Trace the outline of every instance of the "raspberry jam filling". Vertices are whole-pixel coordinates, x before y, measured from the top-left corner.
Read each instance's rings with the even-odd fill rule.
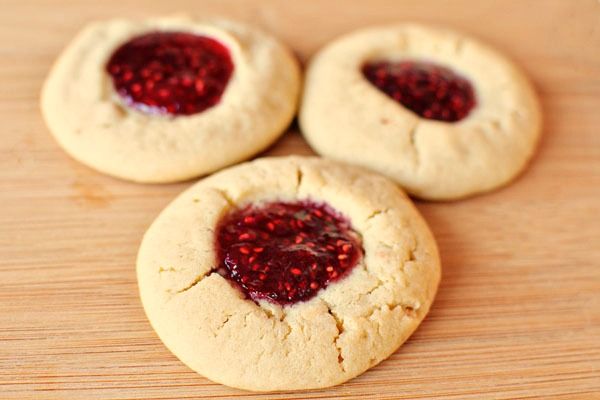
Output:
[[[149,114],[191,115],[202,111],[213,106],[219,102],[232,74],[234,66],[228,50],[224,45],[211,38],[182,32],[153,32],[136,37],[125,43],[114,52],[105,68],[112,78],[115,89],[129,106]]]
[[[265,299],[281,305],[289,304],[310,299],[321,289],[345,276],[359,261],[363,253],[359,237],[352,229],[350,222],[326,205],[304,201],[291,203],[279,202],[268,203],[260,206],[249,206],[226,215],[217,226],[216,235],[216,246],[219,266],[217,271],[223,276],[239,285],[247,296],[254,300]]]
[[[456,122],[466,117],[476,104],[475,92],[469,81],[447,68],[430,63],[409,61],[398,62],[378,61],[364,64],[361,71],[368,81],[390,97],[423,118],[448,122]]]

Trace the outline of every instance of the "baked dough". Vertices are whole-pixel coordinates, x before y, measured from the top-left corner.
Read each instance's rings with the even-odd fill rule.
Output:
[[[227,169],[202,180],[180,195],[161,213],[144,236],[137,259],[138,282],[143,306],[152,325],[165,345],[189,367],[212,380],[229,386],[256,391],[292,390],[327,387],[349,380],[390,356],[414,331],[430,309],[440,278],[440,263],[435,242],[426,224],[411,202],[399,188],[386,178],[359,168],[317,158],[285,157],[261,159]],[[308,301],[282,306],[262,300],[255,302],[246,298],[239,289],[215,271],[216,261],[214,230],[220,218],[232,209],[262,202],[308,200],[326,203],[348,218],[362,238],[364,257],[347,276],[331,284]]]
[[[125,179],[142,182],[167,182],[183,180],[208,173],[248,158],[271,145],[290,123],[296,111],[300,87],[300,75],[297,61],[285,47],[271,36],[238,23],[225,20],[198,21],[188,17],[171,17],[138,21],[118,19],[92,23],[80,32],[57,60],[44,85],[41,98],[42,111],[48,126],[58,142],[75,159],[102,172]],[[150,115],[127,106],[114,89],[111,77],[105,70],[108,59],[119,46],[134,37],[154,31],[175,31],[195,33],[215,39],[229,48],[234,65],[233,74],[219,103],[199,114],[178,116]]]
[[[315,55],[308,67],[299,120],[304,135],[315,151],[330,158],[358,164],[380,172],[394,179],[413,195],[421,198],[439,200],[457,199],[496,188],[509,182],[523,169],[534,151],[541,129],[540,107],[534,91],[525,76],[509,61],[497,52],[475,40],[454,32],[412,24],[400,24],[361,30],[348,34],[332,42]],[[476,92],[477,105],[466,118],[454,124],[421,118],[373,86],[361,73],[361,67],[365,62],[382,59],[396,61],[413,60],[430,62],[447,67],[470,80]]]

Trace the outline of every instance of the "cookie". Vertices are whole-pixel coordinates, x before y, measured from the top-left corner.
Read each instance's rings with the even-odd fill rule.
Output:
[[[357,167],[311,157],[284,157],[261,159],[227,169],[202,180],[175,199],[157,218],[144,236],[137,259],[137,273],[141,299],[149,320],[163,342],[175,355],[192,369],[212,380],[229,386],[256,391],[293,390],[328,387],[351,379],[389,357],[414,331],[430,309],[440,278],[440,263],[435,242],[425,222],[405,194],[391,180]]]
[[[416,197],[438,200],[456,199],[488,191],[508,183],[524,168],[534,152],[541,130],[540,106],[531,85],[521,71],[496,51],[473,39],[454,32],[412,24],[401,24],[361,30],[341,37],[325,47],[315,55],[308,68],[299,119],[302,132],[315,151],[328,157],[365,166],[391,177]]]
[[[142,182],[167,182],[183,180],[208,173],[251,157],[274,142],[290,123],[296,111],[300,87],[299,66],[292,54],[279,42],[266,34],[238,23],[225,20],[196,20],[186,17],[171,17],[138,21],[118,19],[92,23],[80,32],[55,63],[44,85],[41,98],[42,111],[48,126],[58,142],[75,159],[102,172],[125,179]]]

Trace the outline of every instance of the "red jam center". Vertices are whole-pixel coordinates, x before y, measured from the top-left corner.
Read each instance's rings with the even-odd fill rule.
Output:
[[[265,299],[282,305],[310,299],[322,288],[346,275],[357,263],[362,256],[362,250],[359,238],[347,220],[327,206],[310,202],[298,202],[294,203],[274,202],[259,207],[251,206],[235,211],[224,217],[217,227],[216,236],[216,243],[219,265],[218,272],[241,287],[245,294],[254,300]]]
[[[228,83],[234,68],[228,49],[216,40],[207,37],[181,32],[153,32],[136,37],[125,43],[114,52],[106,67],[107,72],[111,75],[115,89],[128,105],[145,113],[155,114],[188,115],[198,113],[218,103]]]
[[[379,61],[367,63],[362,67],[362,73],[372,84],[389,96],[423,118],[449,122],[456,122],[466,117],[476,104],[475,94],[472,86],[468,80],[456,74],[448,68],[428,63],[407,61],[403,62],[395,62]]]

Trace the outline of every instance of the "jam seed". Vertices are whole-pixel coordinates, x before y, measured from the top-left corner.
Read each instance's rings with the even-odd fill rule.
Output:
[[[249,248],[244,246],[245,247],[240,247],[240,251],[241,253],[246,255],[250,254],[250,250]]]
[[[196,80],[195,85],[195,89],[197,93],[201,94],[204,92],[205,88],[205,83],[201,80]]]

